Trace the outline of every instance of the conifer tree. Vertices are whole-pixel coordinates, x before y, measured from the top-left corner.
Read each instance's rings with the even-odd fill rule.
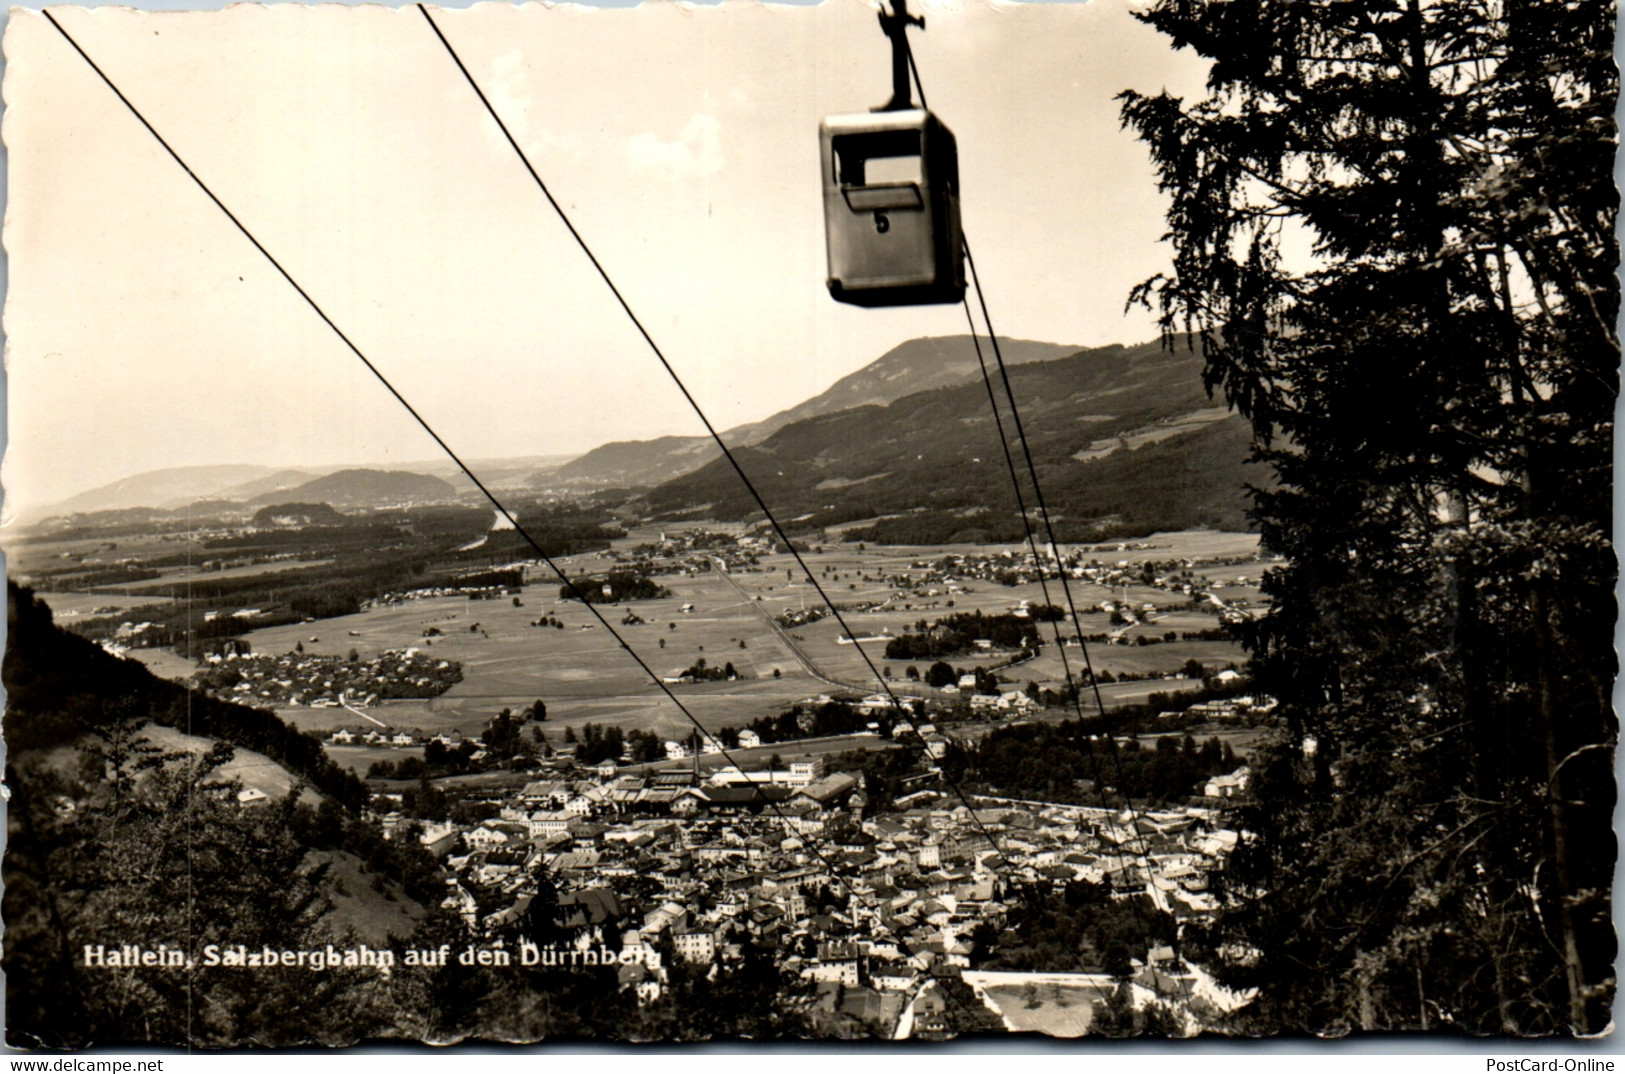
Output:
[[[1610,1021],[1615,946],[1608,902],[1615,852],[1609,821],[1614,800],[1611,497],[1612,416],[1618,383],[1613,6],[1569,0],[1349,0],[1157,0],[1140,18],[1212,62],[1204,99],[1123,94],[1122,118],[1149,146],[1169,207],[1173,268],[1134,293],[1159,311],[1167,343],[1201,347],[1207,384],[1250,420],[1260,471],[1253,512],[1266,545],[1289,560],[1264,580],[1272,605],[1247,637],[1260,688],[1279,697],[1290,733],[1259,763],[1258,798],[1228,886],[1234,898],[1220,928],[1236,958],[1230,980],[1259,987],[1252,1028],[1318,1032],[1451,1026],[1479,1033],[1600,1032]]]

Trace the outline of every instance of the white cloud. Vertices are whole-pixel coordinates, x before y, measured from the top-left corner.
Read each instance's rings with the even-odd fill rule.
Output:
[[[530,129],[531,111],[535,96],[523,52],[515,50],[497,56],[491,63],[491,72],[484,87],[487,97],[507,128],[536,164],[557,158],[579,163],[586,153],[578,137],[558,134],[547,128]],[[492,145],[505,155],[511,151],[501,132],[492,126],[487,128]]]
[[[627,145],[629,161],[634,169],[648,169],[671,181],[678,181],[717,173],[722,169],[724,162],[721,143],[722,122],[714,116],[696,112],[690,117],[677,140],[665,141],[652,132],[641,132],[631,136]]]
[[[517,139],[524,141],[528,124],[528,114],[532,101],[532,93],[522,51],[514,50],[497,57],[492,63],[486,93],[494,108]]]

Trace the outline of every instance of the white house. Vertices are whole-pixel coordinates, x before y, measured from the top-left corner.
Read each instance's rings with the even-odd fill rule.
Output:
[[[675,932],[672,937],[676,955],[686,961],[707,965],[715,961],[716,951],[716,933],[707,931]]]

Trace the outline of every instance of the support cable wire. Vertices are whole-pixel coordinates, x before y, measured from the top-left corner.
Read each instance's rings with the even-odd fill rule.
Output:
[[[967,238],[962,233],[961,241],[989,339],[998,367],[1050,547],[1055,553],[1058,574],[1090,682],[1101,724],[1116,771],[1119,787],[1123,787],[1123,772],[1115,738],[1111,731],[1085,639],[1080,617],[1073,599],[1051,521],[996,334],[989,315],[984,294]],[[1043,558],[1039,554],[1001,419],[995,395],[982,354],[967,296],[963,303],[1001,442],[1028,542],[1032,546],[1044,600],[1049,603],[1048,588],[1044,581]],[[1132,832],[1141,846],[1140,856],[1146,872],[1148,886],[1152,881],[1148,846],[1131,799],[1126,796]],[[1080,734],[1083,720],[1081,700],[1071,682],[1070,668],[1058,625],[1052,623],[1067,685],[1073,692],[1073,706],[1078,715]],[[906,32],[901,37],[907,60],[923,109],[928,109],[924,87]],[[1103,808],[1106,801],[1093,742],[1089,740],[1088,750]],[[1149,944],[1150,930],[1146,929]]]
[[[1042,490],[1011,382],[988,312],[984,294],[968,240],[962,237],[966,258],[1007,400],[1049,546],[1054,550],[1058,568],[1058,576],[1077,638],[1102,728],[1120,787],[1125,786],[1121,758],[1108,718],[1090,656],[1081,621],[1064,568],[1058,566],[1064,561]],[[1131,820],[1131,829],[1139,842],[1149,884],[1151,876],[1149,850],[1131,799],[1125,795]],[[1066,669],[1065,649],[1056,626],[1057,642]],[[1074,692],[1074,704],[1078,711],[1081,731],[1082,711],[1078,695]],[[1031,538],[1032,532],[1023,510],[1023,521]],[[1041,580],[1043,576],[1043,564],[1040,558],[1038,567]],[[1092,758],[1094,753],[1092,743],[1089,750]],[[1017,486],[1018,503],[1020,495],[1018,481]]]
[[[1058,567],[1057,571],[1072,619],[1103,727],[1107,724],[1106,713],[1090,659],[1080,620],[1061,561],[1060,551],[1040,485],[996,334],[993,327],[968,240],[962,233],[961,241],[992,348],[1010,406],[1012,419],[1015,426],[1051,548],[1055,550]],[[1037,562],[1041,591],[1047,604],[1049,600],[1042,564],[1016,473],[991,382],[979,343],[967,296],[963,303],[993,413],[1026,533]],[[921,108],[928,110],[925,91],[906,33],[902,38],[910,71],[921,100]],[[1063,645],[1056,626],[1057,646],[1070,686],[1070,673]],[[1121,784],[1121,768],[1119,763],[1118,773]],[[1079,707],[1080,725],[1083,713]]]
[[[593,252],[541,178],[507,127],[424,5],[420,3],[416,5],[464,77],[505,137],[542,193],[618,302],[704,426],[721,452],[792,557],[828,607],[840,628],[851,638],[857,636],[847,623],[834,602],[819,583],[770,509],[730,449],[659,347],[642,324]],[[968,810],[971,819],[991,849],[999,853],[999,844],[980,817],[961,786],[944,768],[942,772],[943,779]],[[908,710],[901,705],[870,656],[859,643],[856,648],[870,671],[897,711],[919,738],[918,727]],[[984,320],[988,322],[990,339],[1008,392],[1009,383],[1000,351],[988,317],[985,301],[981,294],[979,279],[975,277],[974,264],[972,262],[972,273],[976,283]],[[1142,860],[1145,864],[1149,883],[1149,856],[1143,832],[1139,831],[1138,819],[1130,801],[1129,806],[1133,834],[1140,844]],[[905,35],[904,43],[911,72],[921,99],[921,106],[925,108],[926,96],[912,52]],[[1085,645],[1080,622],[1063,571],[1061,578],[1075,627],[1078,631],[1080,647]],[[1052,545],[1057,547],[1041,492],[1037,488],[1037,479],[1034,471],[1033,479]],[[1088,668],[1094,690],[1097,706],[1101,711],[1103,729],[1106,723],[1097,683],[1093,683],[1093,668]],[[1012,394],[1011,398],[1012,414],[1016,420],[1018,433],[1022,440],[1024,453],[1026,449],[1025,435],[1021,428]],[[1122,781],[1121,761],[1116,758],[1114,740],[1112,746],[1120,785]],[[935,760],[921,738],[921,748],[929,760]],[[1027,455],[1028,469],[1032,471],[1030,451]],[[1089,750],[1093,761],[1094,753],[1092,743]],[[1103,786],[1097,777],[1097,788]],[[1088,659],[1086,647],[1084,651],[1086,663]],[[1061,647],[1064,661],[1064,646]],[[1136,906],[1136,915],[1141,914]],[[968,244],[966,252],[969,259]],[[997,417],[996,404],[994,408]]]
[[[1020,484],[992,382],[982,351],[967,295],[962,302],[995,422],[1027,540],[1037,565],[1040,588],[1045,604],[1050,605],[1049,589],[1045,578],[1043,563]],[[972,270],[972,277],[992,349],[996,356],[1036,496],[1042,506],[1042,495],[1029,451],[996,337],[966,239],[962,235],[962,245]],[[1043,514],[1051,548],[1056,550],[1057,570],[1092,686],[1103,730],[1110,736],[1103,704],[1089,659],[1079,615],[1073,603],[1053,530],[1049,525],[1048,511],[1044,509]],[[905,33],[902,38],[908,64],[923,110],[928,110],[927,98],[912,49]],[[1066,684],[1072,689],[1071,670],[1059,626],[1051,622]],[[1088,750],[1103,808],[1108,808],[1093,741],[1089,739]],[[1079,695],[1073,687],[1073,704],[1078,717],[1081,734],[1083,715]],[[1122,783],[1120,762],[1117,766],[1119,785]],[[1149,876],[1149,857],[1142,853],[1147,869]],[[1137,822],[1130,802],[1131,820]]]
[[[500,501],[367,356],[350,339],[256,237],[217,196],[48,10],[41,10],[43,15],[196,185],[204,193],[414,419],[515,530],[581,602],[705,739],[716,741],[685,706],[585,596],[578,587]],[[852,890],[841,871],[820,848],[816,840],[805,844],[819,861],[832,882]],[[792,818],[763,793],[762,800],[789,829]],[[725,763],[744,773],[724,748],[719,752]],[[756,788],[764,785],[747,775],[747,783]],[[935,981],[941,981],[928,967],[925,972]],[[945,999],[953,995],[944,989]]]
[[[1044,569],[1043,557],[1037,548],[1035,532],[1030,519],[989,371],[985,361],[967,296],[962,302],[985,385],[1028,544],[1032,551],[1037,569],[1041,593],[1046,606],[1052,606]],[[1052,620],[1051,625],[1062,666],[1064,680],[1072,693],[1072,704],[1078,719],[1079,735],[1083,733],[1083,716],[1080,694],[1072,682],[1072,673],[1059,623]],[[1084,739],[1102,809],[1111,813],[1093,737]],[[1140,857],[1149,882],[1151,877],[1149,849],[1138,829],[1139,818],[1131,800],[1126,798],[1132,829],[1140,840]],[[1149,942],[1152,932],[1136,899],[1130,905]],[[1080,647],[1084,645],[1081,624],[1073,608],[1073,624],[1078,633]],[[1064,569],[1057,554],[1058,572],[1064,588],[1066,583]],[[1100,717],[1102,729],[1110,736],[1102,707]],[[1122,786],[1120,765],[1118,781]],[[1011,404],[1014,412],[1014,399],[1011,395]]]
[[[796,563],[848,637],[857,637],[831,598],[818,581],[730,449],[636,314],[550,190],[425,6],[419,2],[418,9],[522,163],[528,173],[697,416]],[[854,645],[897,712],[914,733],[928,762],[935,762],[909,710],[902,705],[860,643]],[[938,766],[944,780],[966,808],[972,821],[991,850],[1003,858],[999,844],[980,817],[967,795],[945,768]],[[925,96],[910,54],[910,64],[923,101]],[[935,973],[927,968],[927,974],[940,983]],[[944,988],[945,997],[952,994]]]
[[[1046,607],[1053,606],[1043,564],[1044,558],[1037,546],[1036,534],[1029,517],[1026,500],[1021,487],[991,378],[980,343],[979,334],[973,319],[967,297],[962,303],[965,312],[1001,446],[1028,544],[1037,567],[1040,590]],[[1077,715],[1081,735],[1084,717],[1078,689],[1073,685],[1071,666],[1066,654],[1064,640],[1058,622],[1051,620],[1052,631],[1062,667],[1063,678],[1072,692],[1072,704]],[[1092,736],[1085,740],[1102,808],[1109,809]],[[1081,626],[1074,610],[1073,625],[1078,630],[1079,644],[1083,645]],[[1064,570],[1057,555],[1058,571],[1064,584]],[[1105,727],[1104,710],[1101,710],[1101,724]]]
[[[922,111],[929,111],[924,89],[906,32],[901,35],[908,66],[913,78],[914,84],[920,99],[920,107]]]
[[[277,260],[207,186],[51,14],[47,9],[42,13],[203,192],[213,202],[390,393],[555,574],[696,729],[704,741],[716,742],[724,762],[743,773],[741,767],[629,644],[530,533],[366,355],[345,334]],[[835,882],[841,882],[841,874],[813,841],[808,844]],[[791,819],[775,802],[762,793],[761,798],[788,827]],[[759,780],[746,779],[754,787],[765,786]]]
[[[557,200],[553,196],[507,127],[424,5],[420,2],[417,7],[522,162],[527,171],[696,415],[798,566],[817,592],[846,636],[856,638],[856,633],[845,620],[834,601],[821,585],[731,450],[653,338],[645,328]],[[874,661],[858,642],[853,645],[895,709],[919,738],[918,726],[887,683]],[[942,767],[942,776],[969,811],[974,824],[996,853],[999,845],[953,777]],[[935,761],[921,737],[920,750],[930,760]]]

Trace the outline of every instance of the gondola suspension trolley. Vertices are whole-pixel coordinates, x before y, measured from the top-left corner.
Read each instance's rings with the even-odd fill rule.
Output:
[[[911,25],[924,29],[925,19],[908,13],[906,0],[892,0],[892,10],[879,12],[880,25],[891,45],[893,95],[887,104],[869,113],[829,116],[819,125],[829,291],[835,300],[866,307],[879,307],[962,302],[966,286],[959,208],[957,144],[953,133],[932,113],[912,101],[907,30]]]

